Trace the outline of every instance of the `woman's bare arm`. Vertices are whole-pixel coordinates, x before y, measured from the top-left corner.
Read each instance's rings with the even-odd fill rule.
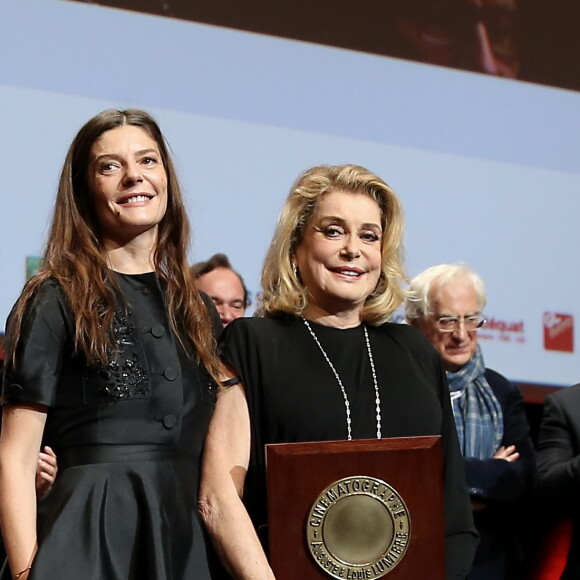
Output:
[[[35,481],[38,458],[46,417],[46,410],[40,406],[30,407],[7,405],[3,408],[2,429],[0,437],[0,523],[12,576],[26,569],[33,561],[37,548],[36,525],[36,496]],[[23,574],[20,578],[26,578],[28,574]]]
[[[205,444],[199,502],[201,515],[215,547],[222,561],[232,576],[238,580],[273,580],[274,576],[249,516],[241,500],[245,478],[249,462],[251,433],[248,409],[243,387],[239,384],[223,390],[219,393],[215,411],[208,433]]]

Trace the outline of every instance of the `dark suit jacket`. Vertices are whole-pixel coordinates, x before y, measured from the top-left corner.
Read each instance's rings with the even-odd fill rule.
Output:
[[[535,484],[535,489],[539,505],[549,506],[550,515],[554,517],[573,517],[573,528],[571,546],[566,567],[562,579],[580,579],[580,384],[563,389],[548,396],[545,403],[538,444],[538,467]]]
[[[529,434],[529,426],[525,412],[524,402],[518,388],[501,375],[490,369],[486,369],[485,377],[502,407],[504,425],[503,446],[515,445],[520,457],[516,462],[509,462],[499,459],[481,459],[464,457],[464,465],[467,485],[472,499],[482,502],[487,506],[484,510],[474,512],[474,520],[480,536],[480,542],[468,580],[512,580],[518,577],[520,560],[524,558],[517,539],[514,522],[517,518],[517,510],[529,490],[535,467],[535,453]]]

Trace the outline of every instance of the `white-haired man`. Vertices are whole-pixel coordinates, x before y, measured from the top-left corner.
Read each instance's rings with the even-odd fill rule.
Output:
[[[468,580],[511,580],[521,577],[521,556],[513,524],[514,512],[527,492],[535,466],[535,457],[522,397],[518,389],[503,376],[485,366],[481,350],[477,340],[477,332],[485,323],[483,309],[487,301],[482,279],[464,264],[441,264],[427,269],[411,281],[405,305],[405,315],[408,323],[421,329],[440,355],[448,378],[453,409],[476,526],[480,535],[480,543]]]

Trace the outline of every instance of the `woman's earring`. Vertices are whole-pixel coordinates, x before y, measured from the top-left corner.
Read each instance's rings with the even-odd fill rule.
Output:
[[[298,268],[295,262],[293,265],[293,269],[294,275],[295,275],[298,280],[299,278],[299,273]]]

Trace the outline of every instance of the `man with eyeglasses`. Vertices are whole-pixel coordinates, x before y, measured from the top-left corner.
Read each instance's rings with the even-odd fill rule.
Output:
[[[486,322],[482,312],[487,300],[482,279],[464,264],[441,264],[427,269],[411,281],[405,304],[405,315],[408,323],[420,329],[439,353],[448,378],[452,405],[476,526],[480,535],[480,542],[468,580],[513,580],[523,576],[522,550],[517,540],[514,522],[518,509],[528,490],[535,467],[535,456],[522,398],[518,388],[497,372],[485,367],[481,350],[477,340],[477,332]]]

